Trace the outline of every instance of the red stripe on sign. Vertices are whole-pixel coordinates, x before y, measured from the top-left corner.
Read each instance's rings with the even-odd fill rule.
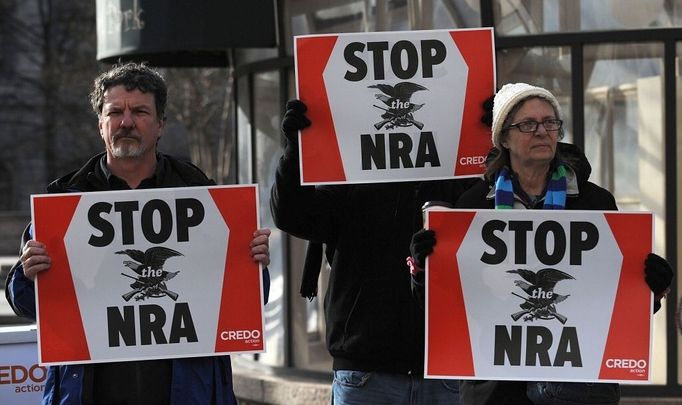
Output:
[[[608,336],[599,376],[600,379],[647,380],[649,371],[650,324],[651,320],[651,292],[644,279],[644,261],[652,246],[652,218],[650,214],[628,214],[606,213],[604,214],[623,256],[623,262]],[[640,360],[646,361],[646,367],[638,367],[644,364]]]
[[[296,38],[298,90],[299,97],[308,107],[307,115],[313,124],[301,132],[302,181],[306,183],[323,182],[345,181],[345,175],[329,101],[324,81],[323,74],[338,37],[334,36],[326,36],[311,38]]]
[[[428,349],[427,374],[443,376],[451,375],[474,376],[474,368],[471,344],[459,268],[456,255],[475,215],[475,212],[430,212],[429,217],[429,228],[435,230],[437,241],[433,253],[429,256],[428,285],[429,292],[427,328]]]
[[[484,173],[485,169],[483,160],[492,146],[491,137],[491,129],[483,124],[480,120],[484,112],[482,105],[495,91],[495,83],[493,37],[493,30],[466,30],[450,32],[453,40],[463,56],[468,67],[468,73],[466,95],[457,158],[455,163],[454,174],[459,176],[466,175],[476,175]]]
[[[263,302],[261,295],[259,265],[250,257],[250,244],[257,226],[256,199],[256,187],[232,187],[230,188],[211,188],[209,191],[221,214],[229,230],[228,244],[216,340],[216,352],[247,351],[263,350],[264,345],[261,313]],[[252,331],[258,331],[258,339],[253,335]],[[228,333],[222,337],[223,332]]]
[[[38,294],[41,362],[50,363],[62,361],[73,361],[90,360],[90,355],[66,250],[64,239],[81,197],[80,195],[72,196],[55,196],[33,197],[33,217],[36,240],[46,244],[48,252],[52,260],[52,267],[48,270],[38,274]]]

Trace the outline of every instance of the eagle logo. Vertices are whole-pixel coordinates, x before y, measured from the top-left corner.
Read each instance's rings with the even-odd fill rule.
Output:
[[[167,296],[176,301],[179,295],[172,291],[168,290],[166,282],[177,275],[179,271],[171,272],[163,270],[163,266],[167,259],[178,256],[183,256],[180,252],[164,247],[151,247],[144,252],[134,249],[128,249],[115,252],[117,254],[124,254],[129,256],[133,260],[124,260],[123,265],[135,272],[138,276],[132,276],[125,273],[121,273],[122,275],[135,280],[130,286],[132,290],[122,295],[123,299],[127,302],[134,297],[136,301],[144,300],[148,298],[156,298]]]
[[[425,104],[415,104],[410,101],[411,97],[415,92],[428,89],[421,85],[409,82],[400,82],[394,86],[386,84],[378,84],[367,87],[379,89],[381,93],[375,94],[375,98],[383,102],[387,107],[372,105],[384,112],[380,115],[383,120],[373,125],[378,130],[385,126],[387,130],[399,127],[407,127],[414,126],[421,130],[425,124],[414,119],[413,113],[422,108]]]
[[[523,296],[514,292],[512,294],[524,300],[520,305],[521,311],[511,314],[512,319],[517,322],[522,316],[524,321],[532,321],[536,319],[549,320],[556,319],[564,325],[567,320],[567,318],[556,311],[556,305],[561,302],[565,301],[570,295],[564,295],[558,294],[553,291],[557,283],[562,280],[575,279],[571,275],[559,270],[551,268],[544,268],[536,272],[526,269],[522,269],[508,270],[507,273],[513,273],[521,276],[524,280],[514,280],[514,284],[525,292],[526,296]]]

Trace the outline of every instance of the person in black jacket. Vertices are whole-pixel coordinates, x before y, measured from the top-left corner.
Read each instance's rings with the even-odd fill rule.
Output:
[[[48,193],[91,192],[102,191],[215,185],[197,166],[158,152],[156,148],[164,127],[167,90],[163,76],[142,64],[129,63],[111,68],[96,78],[91,96],[92,106],[98,117],[99,131],[105,146],[106,151],[93,157],[81,168],[52,182],[48,187]],[[237,404],[232,385],[230,356],[210,356],[204,357],[88,364],[72,364],[49,367],[43,399],[44,404],[179,404],[195,403],[228,405]],[[8,274],[6,293],[8,301],[17,314],[32,319],[36,317],[34,280],[39,272],[49,271],[51,264],[50,254],[43,243],[34,239],[30,225],[23,234],[21,259]],[[270,229],[257,229],[249,247],[253,260],[266,266],[269,262],[268,238]],[[269,273],[264,269],[264,297],[268,297]]]
[[[455,208],[502,209],[618,210],[612,193],[588,181],[590,169],[588,163],[575,158],[578,154],[566,155],[557,149],[558,142],[563,136],[560,106],[555,97],[546,89],[522,83],[504,85],[494,98],[492,135],[497,154],[488,162],[485,178],[462,195],[456,203]],[[618,404],[620,393],[618,384],[600,383],[596,384],[551,382],[493,381],[471,381],[461,383],[461,400],[463,405],[576,404]],[[672,268],[662,257],[650,253],[644,264],[645,279],[655,295],[655,311],[660,307],[660,300],[668,290],[673,276]],[[435,233],[429,229],[415,233],[411,246],[414,260],[421,267],[436,242]]]
[[[410,277],[405,270],[405,261],[408,256],[411,235],[422,226],[421,206],[428,200],[455,201],[473,180],[456,180],[323,186],[300,186],[299,158],[296,140],[297,131],[311,125],[305,114],[306,106],[296,99],[288,103],[282,126],[286,145],[276,173],[271,198],[271,207],[276,226],[289,234],[314,242],[326,244],[327,261],[332,265],[325,297],[326,343],[333,360],[334,377],[332,398],[334,404],[398,404],[403,403],[458,404],[458,381],[423,380],[424,323],[423,312],[411,296]],[[317,277],[305,274],[303,296],[315,297]]]

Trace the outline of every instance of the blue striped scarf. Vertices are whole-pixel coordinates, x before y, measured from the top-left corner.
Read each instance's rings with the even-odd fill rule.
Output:
[[[564,209],[566,204],[566,193],[567,187],[566,170],[563,164],[559,164],[552,173],[547,186],[543,207],[543,209]],[[512,209],[514,202],[514,195],[511,172],[505,167],[499,171],[495,184],[496,188],[495,193],[495,209]]]

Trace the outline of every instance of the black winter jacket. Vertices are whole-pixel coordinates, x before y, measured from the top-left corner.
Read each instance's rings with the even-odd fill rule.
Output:
[[[104,152],[94,156],[82,167],[50,183],[47,188],[48,192],[53,193],[80,192],[129,189],[128,185],[111,175],[109,171],[104,166]],[[157,167],[153,178],[154,184],[141,184],[139,188],[166,187],[185,187],[215,185],[214,181],[208,178],[200,169],[189,162],[182,161],[165,154],[157,153]]]
[[[327,244],[327,259],[331,266],[331,271],[325,299],[326,331],[327,347],[334,360],[333,369],[422,374],[423,370],[423,312],[412,298],[409,271],[405,261],[410,254],[409,247],[412,234],[422,227],[421,206],[425,201],[436,200],[454,202],[473,180],[462,180],[323,186],[301,186],[297,151],[295,147],[287,147],[278,167],[271,197],[271,209],[277,227],[297,237]]]

